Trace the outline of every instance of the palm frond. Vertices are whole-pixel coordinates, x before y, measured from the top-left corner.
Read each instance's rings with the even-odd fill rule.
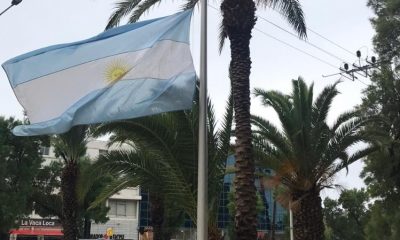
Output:
[[[265,140],[259,139],[256,138],[255,140],[254,138],[253,157],[257,166],[264,169],[271,169],[277,171],[280,167],[282,163],[282,158],[280,156],[279,152],[269,145],[268,144]]]
[[[140,181],[134,181],[129,177],[125,176],[113,180],[112,182],[108,184],[92,203],[88,209],[92,209],[104,203],[108,198],[122,190],[131,187],[135,187],[139,185],[137,183]]]
[[[312,121],[314,125],[317,125],[323,122],[326,122],[326,119],[333,100],[339,93],[335,86],[341,82],[337,81],[332,85],[325,87],[321,93],[319,94],[314,103],[313,110],[313,114]]]
[[[194,8],[194,7],[198,2],[200,0],[189,0],[183,5],[182,9],[185,10],[187,10],[193,8]]]
[[[307,30],[305,22],[304,14],[299,0],[257,0],[256,2],[257,4],[266,7],[270,7],[279,11],[285,18],[294,29],[299,36],[299,38],[306,39],[307,37]]]
[[[89,135],[88,136],[89,130],[88,132],[89,127],[86,125],[78,125],[80,126],[75,126],[71,128],[68,132],[58,135],[53,139],[52,143],[55,149],[56,156],[61,156],[65,162],[74,162],[78,160],[85,155],[86,151],[86,145]]]
[[[265,106],[271,106],[278,115],[282,125],[287,138],[292,138],[296,133],[295,121],[291,118],[291,114],[293,109],[293,106],[290,100],[290,96],[284,94],[278,91],[267,91],[257,88],[254,90],[254,94],[257,98],[259,95],[262,99],[262,104]]]
[[[221,129],[218,133],[219,145],[220,156],[218,156],[226,159],[228,156],[230,149],[230,142],[232,129],[234,113],[233,100],[233,96],[231,93],[228,98],[224,116],[223,117],[223,121],[221,125]]]
[[[161,1],[162,0],[143,0],[145,1],[141,1],[139,5],[136,6],[136,8],[131,14],[129,18],[129,22],[132,23],[137,22],[142,15],[146,12],[150,10],[150,8]]]
[[[292,153],[292,151],[290,143],[273,124],[269,122],[269,121],[258,116],[252,115],[251,118],[251,122],[254,126],[258,128],[258,130],[254,130],[255,133],[261,137],[267,139],[287,157],[291,157]]]
[[[129,14],[141,1],[142,0],[123,0],[116,3],[116,5],[115,10],[110,17],[106,27],[106,29],[109,29],[118,26],[123,17]]]
[[[228,37],[227,34],[227,33],[224,26],[222,22],[220,23],[219,32],[219,53],[221,53],[223,49],[225,42],[226,38]]]
[[[293,108],[291,116],[292,121],[294,122],[297,130],[296,134],[292,136],[292,142],[296,151],[298,156],[302,156],[303,158],[307,155],[310,155],[311,149],[311,130],[312,126],[311,122],[312,106],[313,84],[312,84],[309,89],[303,79],[299,76],[298,80],[292,80],[293,92],[291,96],[293,100]],[[308,98],[311,97],[311,99]]]
[[[336,174],[343,169],[348,169],[348,166],[356,161],[361,159],[374,152],[378,150],[378,147],[374,146],[369,146],[365,148],[357,151],[350,156],[347,161],[343,161],[333,166],[325,172],[325,176],[324,177],[320,179],[320,185],[324,185],[324,182],[328,181],[330,179]]]
[[[337,166],[333,173],[334,174],[343,169],[344,168],[346,168],[348,173],[348,171],[347,167],[351,164],[358,160],[359,160],[374,152],[378,150],[378,147],[374,146],[369,146],[361,150],[359,150],[354,153],[349,157],[347,162],[343,162]]]
[[[345,112],[340,115],[339,116],[334,123],[331,129],[335,132],[341,125],[350,120],[359,116],[359,112],[356,110],[353,110]]]

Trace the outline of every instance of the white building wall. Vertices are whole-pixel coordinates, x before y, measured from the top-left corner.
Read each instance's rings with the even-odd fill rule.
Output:
[[[110,209],[108,216],[110,220],[104,224],[100,224],[92,223],[91,230],[91,234],[104,234],[108,228],[112,228],[114,234],[117,238],[123,234],[124,239],[129,239],[138,240],[139,209],[139,200],[141,200],[141,196],[139,194],[139,188],[129,188],[121,191],[109,198],[107,204]],[[125,214],[118,214],[119,211],[114,208],[119,203],[125,203],[125,210]],[[110,205],[114,204],[114,206]]]
[[[114,200],[126,203],[126,216],[119,216],[110,214],[111,210],[108,213],[109,221],[103,224],[97,224],[93,222],[91,226],[91,233],[94,237],[104,235],[107,229],[112,228],[115,236],[114,239],[120,239],[121,235],[125,239],[138,240],[139,208],[139,202],[141,199],[139,187],[125,189],[110,197],[106,204],[108,204]],[[96,140],[90,140],[87,145],[87,156],[94,161],[102,151],[114,150],[119,148],[128,149],[128,145],[120,146],[108,146],[106,141]],[[47,154],[43,155],[45,160],[44,165],[48,165],[53,161],[62,161],[56,158],[52,146]],[[38,217],[33,212],[33,216]]]

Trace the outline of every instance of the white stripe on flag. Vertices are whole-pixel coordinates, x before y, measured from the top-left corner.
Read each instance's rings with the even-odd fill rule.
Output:
[[[193,65],[188,44],[168,40],[164,40],[159,42],[151,48],[116,55],[89,62],[48,75],[24,83],[19,85],[14,89],[17,96],[22,96],[18,99],[24,107],[29,110],[27,113],[32,124],[52,119],[58,117],[76,102],[92,92],[109,87],[110,83],[116,77],[111,74],[119,74],[123,71],[123,77],[117,80],[118,81],[147,78],[148,79],[158,79],[162,80],[169,79],[181,73],[188,72],[193,70]],[[42,107],[45,103],[46,108]]]

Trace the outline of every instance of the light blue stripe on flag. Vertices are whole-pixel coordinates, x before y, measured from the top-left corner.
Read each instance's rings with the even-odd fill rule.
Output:
[[[190,10],[170,16],[127,25],[106,31],[95,37],[86,40],[68,44],[62,44],[48,47],[24,54],[9,60],[2,65],[7,74],[11,85],[18,99],[27,112],[31,125],[18,126],[13,130],[14,134],[23,136],[47,134],[57,134],[65,132],[75,125],[97,123],[144,116],[171,111],[191,108],[196,76],[189,48],[189,30],[192,11]]]

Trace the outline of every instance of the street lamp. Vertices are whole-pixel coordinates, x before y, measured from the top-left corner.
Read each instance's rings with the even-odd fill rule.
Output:
[[[12,0],[11,3],[11,5],[5,9],[5,10],[0,13],[0,16],[10,9],[12,7],[17,5],[23,1],[21,0]]]

